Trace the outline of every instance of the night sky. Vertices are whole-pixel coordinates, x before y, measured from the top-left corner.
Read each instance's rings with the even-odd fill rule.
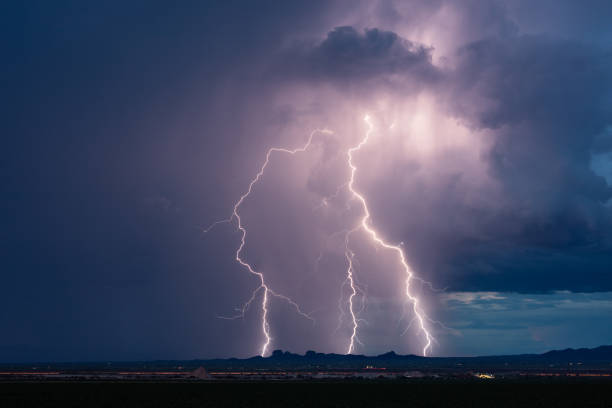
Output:
[[[347,190],[347,149],[358,144],[368,130],[365,114],[373,120],[372,142],[355,154],[356,188],[368,199],[372,225],[387,242],[401,246],[417,279],[412,284],[433,335],[432,356],[542,352],[551,349],[612,344],[612,4],[608,1],[458,1],[454,0],[362,1],[116,1],[59,1],[8,1],[0,5],[2,137],[0,215],[0,362],[182,359],[257,355],[262,347],[261,290],[241,319],[230,320],[256,290],[259,281],[234,259],[241,237],[234,220],[203,232],[212,223],[226,218],[262,165],[269,147],[302,147],[314,129],[330,129],[334,134],[316,134],[308,151],[294,155],[273,154],[266,171],[239,210],[248,234],[242,257],[265,276],[270,287],[292,299],[315,320],[304,319],[283,299],[270,299],[271,349],[345,353],[351,327],[346,315],[346,259],[342,231],[357,226],[362,208]],[[356,299],[360,325],[355,353],[421,353],[424,340],[403,292],[404,278],[395,257],[357,231],[351,241],[360,292]]]

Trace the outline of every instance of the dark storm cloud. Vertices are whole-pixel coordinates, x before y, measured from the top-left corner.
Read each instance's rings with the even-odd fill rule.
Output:
[[[560,289],[609,290],[612,286],[612,277],[607,266],[612,260],[609,234],[612,229],[612,215],[610,206],[606,204],[612,196],[612,188],[601,175],[595,173],[591,167],[592,153],[603,149],[609,151],[607,130],[612,120],[612,60],[608,51],[589,44],[545,36],[519,35],[483,40],[466,45],[458,52],[458,67],[449,75],[452,91],[449,98],[456,115],[475,129],[486,129],[494,141],[486,157],[490,173],[503,187],[503,206],[495,210],[497,215],[483,228],[490,240],[488,247],[494,247],[496,242],[509,251],[519,268],[507,265],[494,268],[496,272],[506,277],[507,285],[524,290]],[[484,263],[497,262],[490,255],[476,251],[471,256]],[[567,258],[592,260],[579,267],[569,266]],[[482,280],[483,287],[487,285],[487,277]],[[550,250],[548,258],[541,253]],[[524,279],[531,275],[530,284]],[[539,256],[530,256],[539,251]]]
[[[396,73],[395,81],[434,80],[438,73],[436,68],[432,65],[431,48],[416,44],[400,37],[396,33],[375,28],[366,29],[362,32],[351,26],[343,26],[332,29],[323,41],[313,46],[297,46],[283,54],[283,60],[288,61],[290,65],[282,67],[286,74],[292,77],[296,76],[303,80],[324,79],[336,84],[351,83],[358,86],[363,80],[393,81],[392,76]]]

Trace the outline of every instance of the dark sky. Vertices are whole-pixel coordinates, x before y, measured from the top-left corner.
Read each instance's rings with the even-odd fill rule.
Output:
[[[249,299],[258,282],[233,260],[241,235],[227,223],[203,234],[206,225],[229,216],[232,208],[262,164],[269,146],[300,147],[314,128],[330,128],[335,135],[317,136],[313,148],[298,157],[274,156],[264,177],[241,209],[249,233],[243,256],[265,274],[276,291],[292,297],[316,319],[315,325],[278,299],[271,300],[272,348],[344,352],[347,339],[346,320],[340,324],[339,298],[346,269],[344,254],[336,232],[355,226],[360,210],[344,189],[325,206],[319,204],[347,179],[346,149],[358,142],[366,130],[362,117],[370,114],[377,130],[374,143],[358,155],[358,188],[368,197],[373,223],[389,243],[401,243],[414,272],[442,291],[416,285],[428,315],[442,324],[428,322],[436,339],[434,355],[539,352],[556,347],[578,347],[612,343],[612,27],[612,5],[606,1],[412,1],[209,1],[155,2],[14,1],[0,5],[2,113],[3,117],[0,208],[0,362],[159,359],[255,355],[262,340],[259,299],[240,320],[222,320]],[[356,272],[364,291],[359,353],[420,352],[422,340],[413,328],[402,334],[411,318],[402,314],[401,273],[391,257],[360,236],[353,242],[359,263]]]

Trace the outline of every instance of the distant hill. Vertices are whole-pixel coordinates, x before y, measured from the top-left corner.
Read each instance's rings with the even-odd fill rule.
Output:
[[[276,349],[271,356],[264,358],[258,356],[245,359],[218,359],[201,361],[206,367],[243,368],[259,367],[257,368],[300,369],[318,368],[325,369],[385,368],[394,369],[455,369],[459,367],[466,369],[474,368],[513,367],[524,369],[528,367],[583,366],[612,367],[612,346],[602,346],[592,349],[570,349],[550,351],[542,354],[534,354],[464,357],[424,357],[413,355],[399,355],[392,351],[376,356],[329,354],[309,351],[302,355],[292,353]]]
[[[540,357],[553,360],[564,360],[601,361],[612,361],[612,346],[601,346],[591,349],[586,348],[574,349],[570,348],[562,350],[554,350],[541,354]]]
[[[588,369],[592,368],[612,370],[612,346],[602,346],[592,349],[583,348],[577,349],[554,350],[541,354],[533,354],[463,357],[425,357],[413,355],[399,355],[392,351],[376,356],[335,354],[309,351],[302,355],[276,349],[269,358],[257,356],[243,359],[234,358],[201,360],[168,360],[139,362],[69,363],[46,363],[38,365],[66,370],[87,370],[130,369],[157,370],[161,369],[194,370],[199,367],[219,371],[264,369],[295,370],[391,369],[396,370],[447,370],[518,369],[523,370],[527,369],[556,368]],[[30,367],[34,364],[0,364],[0,367],[16,369]]]

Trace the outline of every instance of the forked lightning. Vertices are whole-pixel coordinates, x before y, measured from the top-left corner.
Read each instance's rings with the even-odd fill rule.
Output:
[[[374,130],[371,118],[367,115],[364,119],[368,126],[368,130],[358,144],[347,150],[347,162],[349,169],[349,180],[338,189],[347,187],[352,199],[356,200],[360,203],[363,214],[357,226],[345,233],[345,257],[347,261],[346,279],[343,285],[348,283],[351,289],[348,299],[348,308],[351,319],[351,333],[347,350],[347,354],[354,353],[356,343],[360,343],[358,336],[359,322],[363,321],[356,315],[360,312],[355,310],[355,297],[360,293],[363,299],[364,294],[356,284],[354,273],[354,253],[350,248],[350,235],[360,230],[364,231],[375,244],[394,253],[401,265],[405,276],[405,293],[407,301],[411,304],[415,317],[425,338],[425,344],[421,353],[426,356],[431,348],[433,337],[427,328],[424,320],[429,320],[421,308],[418,297],[412,293],[411,286],[413,279],[417,279],[407,261],[404,253],[400,246],[387,243],[372,226],[370,211],[364,195],[355,189],[355,179],[358,168],[354,161],[353,155],[368,143]],[[237,228],[241,233],[240,243],[235,253],[235,260],[251,273],[259,278],[259,286],[255,288],[249,300],[239,310],[241,314],[229,318],[232,319],[243,317],[259,292],[263,291],[261,307],[261,325],[264,341],[261,347],[260,356],[266,356],[272,340],[268,318],[270,295],[279,298],[290,304],[303,317],[314,321],[311,316],[303,312],[297,303],[288,297],[273,291],[266,281],[263,273],[255,270],[242,256],[243,249],[246,244],[247,231],[242,222],[239,210],[244,201],[251,193],[255,184],[261,179],[269,163],[272,153],[283,153],[293,155],[306,151],[311,145],[316,133],[333,134],[329,129],[317,129],[311,133],[305,145],[295,149],[290,149],[274,147],[269,149],[266,154],[265,160],[259,171],[250,182],[247,190],[234,205],[231,216],[227,219],[215,222],[203,232],[208,231],[220,223],[230,223],[235,220],[237,224]],[[322,205],[327,206],[329,200],[324,200]],[[339,189],[334,195],[338,195]]]
[[[317,129],[311,133],[305,145],[299,148],[293,149],[280,148],[276,147],[269,149],[266,154],[265,160],[259,171],[249,184],[247,190],[234,205],[231,216],[227,219],[215,222],[203,232],[207,232],[215,226],[221,223],[228,222],[237,221],[237,228],[241,233],[241,240],[235,254],[235,260],[248,270],[252,274],[259,278],[260,284],[253,292],[251,297],[242,307],[238,316],[231,317],[230,319],[243,317],[259,291],[263,291],[262,302],[261,306],[262,310],[262,332],[264,336],[264,342],[261,347],[260,356],[266,356],[272,340],[268,318],[269,306],[269,297],[274,296],[284,300],[294,307],[301,316],[314,321],[311,316],[303,312],[297,303],[290,298],[286,296],[273,291],[267,283],[263,273],[255,270],[247,261],[242,258],[242,251],[246,243],[246,238],[247,232],[243,224],[239,213],[239,209],[243,202],[251,193],[254,186],[262,177],[269,163],[272,154],[276,152],[294,155],[294,154],[304,152],[311,146],[314,135],[318,133],[327,134],[332,134],[332,132],[326,129]]]
[[[354,286],[352,254],[348,247],[348,236],[359,229],[363,229],[370,237],[374,243],[384,248],[394,252],[397,256],[401,264],[405,274],[405,292],[407,299],[412,305],[416,320],[419,324],[426,341],[422,352],[425,357],[431,347],[433,337],[428,330],[425,324],[426,317],[419,304],[419,300],[411,291],[411,284],[414,277],[412,270],[408,264],[403,251],[399,246],[390,244],[383,240],[375,229],[370,224],[371,217],[367,202],[364,196],[356,190],[354,185],[357,168],[353,160],[353,154],[358,151],[367,144],[374,130],[370,117],[366,115],[364,119],[368,126],[368,130],[362,139],[359,144],[349,149],[347,153],[350,172],[350,178],[347,185],[352,197],[360,202],[363,212],[363,216],[360,221],[359,225],[347,233],[347,257],[348,261],[347,278],[351,284],[353,290],[349,298],[349,310],[351,315],[352,325],[352,333],[348,347],[347,354],[353,353],[355,346],[355,342],[357,338],[358,323],[359,321],[353,308],[353,297],[357,294]]]

